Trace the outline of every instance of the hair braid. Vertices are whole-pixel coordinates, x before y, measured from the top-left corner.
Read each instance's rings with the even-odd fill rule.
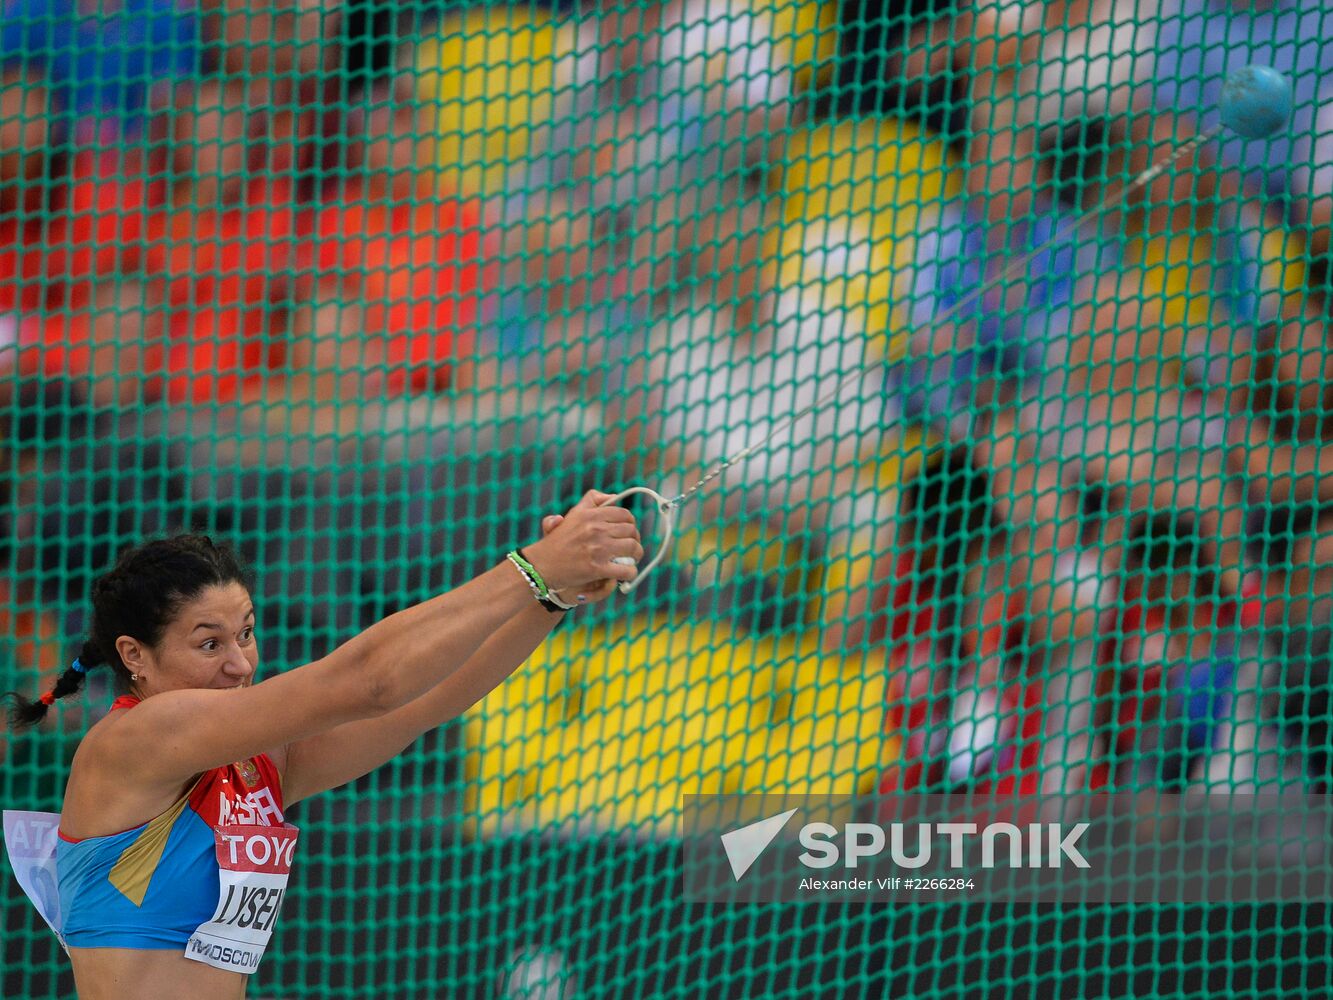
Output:
[[[8,693],[10,726],[21,729],[45,719],[50,704],[83,688],[85,671],[103,665],[111,669],[121,689],[129,688],[131,675],[114,646],[119,636],[130,636],[150,647],[156,646],[183,605],[198,596],[206,587],[235,582],[253,590],[248,575],[231,551],[204,534],[188,534],[150,541],[122,553],[112,569],[98,577],[92,588],[92,628],[76,659],[49,691],[33,701],[15,692]]]

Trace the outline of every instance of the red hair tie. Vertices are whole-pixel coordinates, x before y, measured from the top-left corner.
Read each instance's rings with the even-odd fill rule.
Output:
[[[52,689],[40,695],[39,701],[46,706],[52,705],[56,699],[55,693]]]

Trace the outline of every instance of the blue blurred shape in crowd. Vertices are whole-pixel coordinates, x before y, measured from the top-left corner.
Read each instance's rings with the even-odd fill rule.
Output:
[[[1235,664],[1230,658],[1220,657],[1215,660],[1198,661],[1176,668],[1171,675],[1171,714],[1184,725],[1185,744],[1191,752],[1207,752],[1213,749],[1214,729],[1218,721],[1230,713],[1230,689],[1235,671]]]
[[[0,62],[43,75],[65,103],[81,117],[112,117],[126,133],[142,129],[153,87],[174,77],[194,75],[198,71],[201,58],[200,20],[194,8],[167,0],[0,0]]]

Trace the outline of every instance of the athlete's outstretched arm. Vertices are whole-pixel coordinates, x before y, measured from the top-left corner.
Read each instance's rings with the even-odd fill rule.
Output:
[[[97,758],[117,760],[121,775],[144,788],[174,789],[200,772],[286,745],[350,722],[385,716],[421,697],[463,666],[501,627],[534,603],[530,588],[507,560],[462,586],[378,622],[321,659],[241,690],[181,690],[154,695],[80,748]],[[528,554],[552,587],[561,588],[592,579],[629,580],[635,575],[634,567],[610,562],[616,556],[640,557],[634,516],[622,508],[600,506],[610,495],[590,491],[567,515],[559,530],[529,547]]]
[[[537,649],[560,619],[531,600],[528,606],[495,632],[461,667],[430,691],[401,708],[377,718],[348,723],[294,743],[271,754],[282,774],[283,798],[286,805],[350,782],[398,756],[423,734],[459,716],[505,680]],[[591,604],[613,593],[614,582],[607,581],[576,590],[588,595]],[[549,533],[562,519],[549,517],[543,527]]]
[[[361,777],[400,755],[423,734],[458,716],[504,680],[532,654],[553,629],[557,617],[534,602],[503,626],[457,671],[431,691],[399,709],[378,718],[347,723],[270,753],[282,776],[283,799],[286,806]]]

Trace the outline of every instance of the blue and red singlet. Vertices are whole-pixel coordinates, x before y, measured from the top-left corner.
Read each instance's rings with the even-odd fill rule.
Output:
[[[102,947],[144,949],[182,949],[186,957],[229,970],[248,973],[256,969],[278,917],[296,844],[297,830],[284,822],[280,777],[270,757],[263,755],[207,771],[167,810],[140,826],[112,835],[75,840],[60,833],[54,842],[54,863],[58,897],[58,931],[67,947]],[[140,699],[128,696],[117,699],[112,710],[131,709]]]

